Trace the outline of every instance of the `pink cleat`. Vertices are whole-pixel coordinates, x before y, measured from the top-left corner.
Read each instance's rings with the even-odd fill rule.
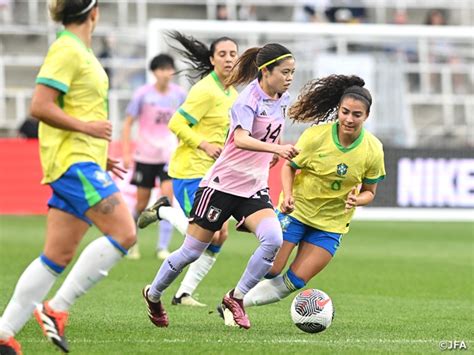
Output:
[[[242,299],[238,299],[233,297],[233,290],[225,295],[223,299],[220,307],[222,310],[223,314],[225,314],[227,310],[231,312],[233,317],[234,322],[240,327],[245,329],[249,329],[251,325],[247,315],[245,311]]]
[[[148,292],[150,288],[150,285],[146,285],[142,291],[143,296],[148,309],[148,316],[151,321],[155,326],[160,327],[166,327],[169,325],[169,321],[168,316],[163,306],[161,301],[157,302],[153,302],[148,299]]]

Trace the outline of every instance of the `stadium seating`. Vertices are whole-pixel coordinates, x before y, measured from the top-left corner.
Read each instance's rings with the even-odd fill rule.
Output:
[[[366,43],[352,42],[342,37],[329,37],[311,44],[311,50],[318,55],[324,53],[369,54],[375,62],[375,86],[377,90],[377,132],[386,143],[397,146],[432,145],[443,141],[452,146],[459,147],[474,144],[474,136],[465,128],[470,124],[469,119],[473,100],[472,40],[464,38],[439,39],[435,41],[406,41],[402,43],[390,42],[386,45],[376,40],[370,40]],[[215,18],[217,1],[207,0],[157,0],[125,1],[101,0],[101,24],[97,30],[93,46],[96,54],[100,55],[106,45],[110,46],[108,54],[104,54],[102,62],[112,73],[112,89],[110,93],[111,118],[117,128],[114,134],[118,137],[120,124],[126,104],[135,88],[145,81],[147,24],[150,18],[187,18],[198,19]],[[15,2],[10,10],[12,22],[0,25],[0,135],[15,136],[17,128],[26,117],[35,76],[50,42],[54,39],[56,28],[48,19],[45,0],[33,0],[26,2]],[[406,0],[403,9],[408,10],[410,23],[422,23],[428,8],[435,5],[449,12],[449,25],[472,25],[472,6],[469,1],[437,1],[428,3]],[[239,18],[238,11],[241,5],[256,5],[258,20],[291,21],[293,12],[306,1],[273,0],[227,1],[229,19]],[[363,1],[366,10],[368,23],[390,23],[395,10],[400,9],[400,3],[393,0],[377,1]],[[299,59],[298,79],[294,86],[295,94],[305,79],[315,76],[313,58],[307,58],[308,46],[304,41],[294,41],[291,45]],[[286,138],[293,141],[301,129],[290,129]],[[406,134],[412,126],[418,135],[414,138]],[[400,129],[400,123],[405,119],[407,123],[404,129]],[[407,106],[409,112],[403,112],[402,108]]]

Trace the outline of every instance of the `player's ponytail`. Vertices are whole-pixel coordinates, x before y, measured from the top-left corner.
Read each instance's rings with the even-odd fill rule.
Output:
[[[217,43],[224,41],[232,41],[237,45],[236,41],[228,37],[222,37],[218,38],[212,42],[209,48],[203,43],[191,36],[187,36],[177,31],[168,31],[167,36],[173,40],[179,42],[184,49],[171,45],[172,48],[185,58],[185,62],[191,65],[191,71],[195,72],[195,75],[187,73],[187,76],[192,79],[202,78],[212,72],[214,69],[210,59],[214,54]]]
[[[51,0],[48,6],[49,8],[50,15],[53,21],[67,25],[72,23],[76,23],[80,24],[86,21],[90,13],[93,8],[98,6],[98,0]]]
[[[316,123],[330,121],[336,119],[338,107],[343,98],[350,97],[361,101],[365,103],[367,107],[367,114],[370,110],[370,107],[372,103],[372,99],[369,91],[362,87],[366,84],[363,79],[357,76],[335,75],[331,75],[326,77],[310,81],[303,87],[297,100],[289,109],[289,116],[293,120],[299,122],[312,122]]]
[[[246,50],[239,58],[232,71],[232,73],[226,81],[226,86],[246,84],[258,77],[259,81],[262,77],[262,70],[265,68],[271,72],[275,66],[278,66],[283,61],[294,56],[287,48],[277,43],[270,43],[260,47],[254,47]]]

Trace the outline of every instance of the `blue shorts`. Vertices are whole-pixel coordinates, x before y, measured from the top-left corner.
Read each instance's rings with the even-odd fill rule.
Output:
[[[72,165],[60,178],[49,184],[53,190],[53,194],[48,203],[49,207],[58,209],[71,214],[83,220],[89,224],[92,224],[91,220],[85,216],[85,212],[90,208],[98,203],[102,200],[119,191],[117,187],[107,172],[103,171],[100,166],[92,162],[80,162]]]
[[[303,223],[291,216],[278,212],[278,216],[283,232],[283,240],[291,243],[298,244],[302,241],[313,244],[326,250],[332,255],[334,255],[341,242],[342,234],[324,231],[307,225]]]
[[[194,201],[195,194],[199,187],[202,178],[190,179],[178,179],[172,178],[173,192],[175,197],[178,201],[182,209],[187,217],[189,217]]]

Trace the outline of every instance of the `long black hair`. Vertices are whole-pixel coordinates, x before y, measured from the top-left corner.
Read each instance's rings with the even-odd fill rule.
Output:
[[[192,36],[187,36],[177,31],[171,31],[166,34],[172,40],[179,42],[184,49],[172,45],[170,46],[185,58],[185,62],[191,66],[191,71],[196,74],[189,73],[189,69],[187,75],[189,79],[195,80],[199,78],[203,78],[215,69],[210,60],[210,57],[214,56],[217,44],[226,41],[230,41],[234,43],[238,46],[236,40],[225,36],[220,37],[212,41],[210,46],[208,49],[207,45],[196,39]]]
[[[307,83],[303,88],[296,102],[289,108],[289,115],[292,120],[299,122],[312,122],[316,123],[334,120],[336,117],[338,107],[343,98],[350,97],[363,102],[367,109],[367,115],[370,111],[370,107],[372,103],[372,98],[370,92],[364,87],[365,81],[361,78],[357,76],[335,75],[331,75],[323,78],[313,80]]]
[[[239,58],[230,76],[226,81],[226,86],[245,84],[251,81],[257,77],[261,79],[262,75],[260,67],[264,65],[271,72],[275,66],[278,66],[283,61],[292,57],[291,51],[279,43],[270,43],[260,47],[255,47],[247,49]],[[273,61],[281,56],[285,57],[274,61]],[[269,63],[268,66],[264,64]]]

